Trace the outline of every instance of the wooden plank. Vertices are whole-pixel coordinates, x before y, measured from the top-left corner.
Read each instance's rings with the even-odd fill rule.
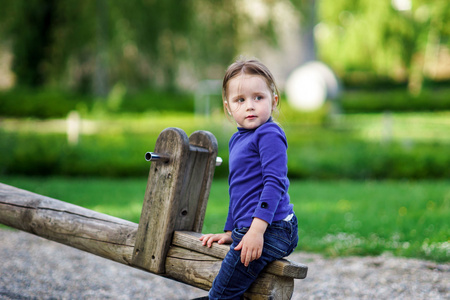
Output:
[[[201,241],[199,239],[202,235],[201,233],[186,231],[175,231],[173,236],[172,243],[173,245],[181,247],[209,255],[213,256],[220,259],[224,259],[230,248],[229,244],[225,245],[223,244],[213,243],[211,248],[206,247],[202,245]]]
[[[212,287],[212,283],[218,272],[222,263],[222,260],[217,258],[179,247],[172,246],[167,254],[166,263],[166,272],[165,276],[208,291]]]
[[[0,223],[64,244],[128,265],[131,262],[138,224],[100,213],[81,207],[0,183]]]
[[[181,195],[181,199],[179,199],[180,212],[175,221],[174,230],[185,230],[192,231],[194,227],[195,222],[199,205],[199,200],[202,196],[202,180],[210,154],[207,149],[190,145],[189,148],[189,155],[187,162]]]
[[[216,160],[218,151],[218,145],[217,140],[212,133],[205,131],[196,131],[190,135],[189,139],[190,145],[207,149],[209,155],[205,158],[204,167],[193,174],[192,178],[197,181],[199,190],[197,198],[197,208],[193,226],[189,231],[201,232],[203,226],[207,204],[216,164]],[[188,230],[186,229],[177,229],[180,230]]]
[[[150,271],[157,274],[164,273],[165,258],[170,245],[172,236],[175,226],[175,222],[180,213],[179,206],[187,161],[189,154],[189,142],[186,134],[181,129],[175,128],[167,128],[160,133],[157,140],[154,151],[157,153],[168,155],[171,159],[167,162],[152,162],[150,169],[141,217],[136,238],[136,243],[133,255],[133,265]]]
[[[287,300],[291,299],[293,293],[294,287],[294,279],[289,277],[279,276],[268,273],[263,273],[258,276],[257,280],[253,283],[244,295],[244,297],[253,300],[271,300],[275,299],[280,300]]]
[[[167,254],[166,263],[166,267],[167,273],[164,275],[171,278],[188,284],[205,290],[209,290],[214,279],[217,275],[221,266],[222,260],[217,258],[187,249],[175,246],[172,246]],[[278,299],[282,300],[291,298],[294,286],[293,278],[273,275],[268,273],[262,273],[244,295],[246,299]]]
[[[181,129],[169,128],[162,132],[158,138],[154,152],[170,156],[169,163],[159,162],[153,162],[149,174],[146,194],[138,230],[133,262],[136,266],[150,270],[155,273],[164,273],[164,260],[169,247],[172,236],[174,230],[201,231],[208,197],[214,171],[217,154],[217,141],[211,133],[204,131],[199,131],[192,134],[188,141],[186,134]],[[159,243],[154,243],[155,239]]]
[[[229,245],[221,245],[217,243],[213,243],[212,248],[204,247],[198,238],[203,234],[194,232],[187,232],[175,231],[173,237],[172,244],[181,247],[189,249],[215,257],[223,259],[229,250]],[[306,279],[308,267],[305,265],[291,261],[287,259],[281,259],[271,263],[266,267],[265,272],[281,276],[289,277],[297,279]]]

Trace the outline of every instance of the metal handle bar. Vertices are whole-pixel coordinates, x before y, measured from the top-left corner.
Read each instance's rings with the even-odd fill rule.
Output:
[[[148,161],[154,161],[167,162],[170,160],[170,156],[163,154],[151,152],[147,152],[145,155],[145,160]],[[217,157],[216,160],[216,166],[220,166],[221,165],[223,161],[221,157]]]

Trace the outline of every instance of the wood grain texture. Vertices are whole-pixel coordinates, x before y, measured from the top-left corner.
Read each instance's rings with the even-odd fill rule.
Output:
[[[130,264],[137,231],[138,224],[100,213],[81,207],[0,183],[0,223],[58,242],[119,262],[125,264]]]
[[[156,273],[164,273],[165,259],[174,231],[179,230],[200,231],[203,224],[204,216],[215,167],[215,162],[217,155],[217,141],[211,133],[204,131],[197,131],[188,139],[186,134],[179,128],[168,128],[159,134],[154,152],[170,156],[169,162],[153,162],[150,169],[145,198],[139,226],[133,260],[133,264],[142,268],[149,269]]]
[[[186,248],[218,258],[223,259],[229,250],[229,245],[221,245],[217,243],[213,243],[212,247],[210,248],[203,246],[199,240],[202,234],[194,232],[185,232],[175,231],[173,237],[172,244],[177,246]],[[299,263],[293,262],[287,259],[280,259],[269,264],[264,271],[271,274],[299,279],[304,279],[307,274],[307,266]]]
[[[153,272],[157,274],[164,273],[165,258],[168,251],[175,226],[175,222],[179,214],[179,206],[187,161],[189,154],[189,143],[187,135],[181,129],[175,128],[167,128],[159,134],[155,147],[155,153],[160,153],[170,156],[169,162],[152,162],[149,173],[146,191],[136,239],[136,243],[133,255],[133,265]]]
[[[213,281],[217,274],[221,266],[222,260],[217,258],[183,248],[174,246],[172,246],[169,251],[166,260],[166,274],[168,277],[205,290],[210,290]]]
[[[189,155],[187,161],[182,189],[178,205],[180,213],[176,217],[174,229],[177,230],[187,230],[192,231],[197,217],[197,213],[201,204],[199,200],[203,198],[202,191],[202,184],[205,179],[205,169],[210,155],[207,149],[190,145],[189,148]]]
[[[214,279],[220,270],[222,259],[180,247],[175,246],[171,246],[166,259],[166,268],[167,272],[165,276],[205,290],[209,290]],[[286,300],[291,298],[294,287],[294,279],[290,277],[279,276],[263,272],[251,286],[248,291],[244,295],[246,299],[275,299]]]
[[[189,140],[190,145],[206,149],[208,152],[208,156],[204,158],[204,166],[203,170],[199,170],[198,175],[192,178],[197,179],[197,185],[199,190],[197,204],[198,202],[194,223],[190,231],[200,232],[202,231],[206,210],[208,200],[215,169],[216,167],[216,161],[218,150],[218,144],[216,138],[212,133],[205,131],[196,131],[190,135]],[[183,230],[182,228],[177,230]]]

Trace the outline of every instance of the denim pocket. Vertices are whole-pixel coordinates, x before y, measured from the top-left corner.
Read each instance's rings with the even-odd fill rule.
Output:
[[[244,227],[239,229],[235,229],[232,231],[232,235],[231,235],[233,242],[231,246],[231,249],[233,249],[237,246],[249,229],[248,227]]]
[[[264,245],[263,252],[272,258],[272,260],[278,259],[287,256],[293,252],[298,242],[298,226],[295,214],[290,221],[286,221],[282,220],[273,222],[268,226],[264,235]],[[232,236],[233,242],[230,248],[233,249],[237,246],[249,229],[248,227],[237,229],[232,230]]]
[[[298,241],[298,229],[297,220],[295,216],[289,221],[275,221],[268,227],[264,236],[264,251],[266,251],[268,255],[270,255],[277,259],[287,256],[292,253],[297,245]]]

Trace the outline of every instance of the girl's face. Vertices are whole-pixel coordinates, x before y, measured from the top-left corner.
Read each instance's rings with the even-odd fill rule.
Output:
[[[225,102],[225,106],[228,112],[234,119],[239,127],[247,129],[254,129],[265,123],[269,119],[278,100],[278,96],[273,94],[263,77],[256,75],[241,74],[229,80],[227,87],[227,101]]]

